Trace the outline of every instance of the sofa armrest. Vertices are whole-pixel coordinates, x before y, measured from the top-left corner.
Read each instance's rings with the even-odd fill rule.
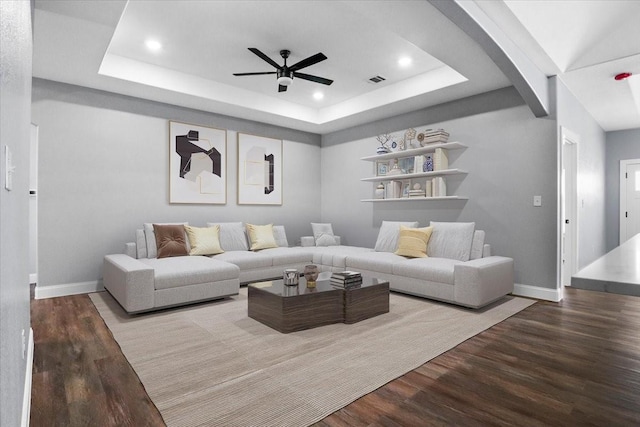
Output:
[[[125,245],[124,254],[131,257],[132,258],[137,258],[137,252],[136,243],[132,242],[127,242],[129,243],[125,243]]]
[[[315,240],[313,236],[302,236],[301,239],[301,246],[304,247],[310,247],[315,246]]]
[[[513,292],[514,284],[514,264],[513,259],[505,257],[495,256],[491,256],[454,265],[454,298],[455,302],[468,307],[478,308],[497,300],[506,295]]]
[[[105,255],[103,278],[104,286],[109,292],[122,306],[128,313],[143,311],[153,308],[155,299],[154,296],[155,289],[154,278],[154,269],[136,259],[124,254]]]

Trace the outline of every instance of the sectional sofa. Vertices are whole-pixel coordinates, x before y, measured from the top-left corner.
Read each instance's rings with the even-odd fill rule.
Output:
[[[490,254],[490,246],[484,243],[485,232],[475,229],[475,223],[456,223],[432,222],[429,227],[418,229],[418,223],[383,221],[375,247],[369,248],[341,245],[339,237],[334,235],[330,224],[312,224],[314,236],[301,237],[301,246],[289,247],[284,226],[256,226],[239,223],[209,223],[203,228],[190,227],[187,223],[171,224],[144,224],[142,229],[136,230],[136,241],[125,245],[125,253],[104,256],[104,286],[128,313],[136,313],[200,301],[227,297],[238,293],[240,284],[281,277],[284,269],[295,268],[302,271],[307,264],[317,264],[322,271],[354,270],[390,282],[390,290],[473,308],[480,308],[505,296],[513,291],[513,259]],[[158,252],[160,246],[156,238],[161,226],[171,226],[175,236],[161,239],[185,252],[164,257]],[[203,255],[198,251],[204,246],[190,234],[194,229],[212,236],[215,228],[217,234],[215,255]],[[424,246],[421,253],[403,256],[403,242],[407,242],[412,252],[415,244]],[[180,236],[181,226],[190,231]],[[421,230],[429,231],[426,238]],[[414,233],[410,238],[405,238],[408,233]]]

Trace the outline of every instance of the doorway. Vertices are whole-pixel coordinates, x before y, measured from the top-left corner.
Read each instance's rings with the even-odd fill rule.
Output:
[[[38,247],[37,243],[38,235],[38,211],[37,192],[38,170],[38,126],[31,123],[30,134],[30,152],[29,175],[29,274],[29,280],[30,284],[37,283],[38,263]]]
[[[562,286],[571,286],[571,276],[576,273],[578,265],[578,232],[578,146],[579,138],[576,134],[565,128],[561,128],[562,152],[561,193],[561,260],[560,264],[561,274],[560,274]]]
[[[620,245],[635,235],[640,232],[640,159],[620,160],[620,236],[619,243]]]

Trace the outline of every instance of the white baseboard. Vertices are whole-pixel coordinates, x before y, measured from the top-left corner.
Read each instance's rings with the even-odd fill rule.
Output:
[[[519,284],[515,283],[514,288],[513,295],[526,297],[538,299],[555,302],[560,302],[563,298],[563,294],[562,289],[552,289],[529,285]]]
[[[36,285],[35,290],[35,299],[42,299],[79,294],[95,292],[104,290],[104,288],[101,281],[91,281],[89,282],[81,282],[48,286],[40,286]]]
[[[23,403],[22,410],[21,427],[29,427],[30,421],[31,394],[32,386],[32,374],[34,350],[33,328],[29,328],[29,334],[27,346],[26,361],[26,368],[24,388]]]
[[[37,273],[31,273],[29,276],[29,283],[32,284],[37,283],[37,277],[38,277]]]

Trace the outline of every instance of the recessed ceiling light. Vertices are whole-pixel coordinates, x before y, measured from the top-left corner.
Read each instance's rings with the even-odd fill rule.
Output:
[[[411,65],[412,61],[413,60],[409,57],[401,57],[398,61],[398,65],[401,67],[407,67]]]
[[[148,49],[155,52],[159,51],[162,47],[162,44],[158,41],[153,39],[149,39],[145,41],[145,44]]]
[[[313,98],[316,100],[322,100],[324,98],[324,94],[321,92],[316,92],[313,94]]]

